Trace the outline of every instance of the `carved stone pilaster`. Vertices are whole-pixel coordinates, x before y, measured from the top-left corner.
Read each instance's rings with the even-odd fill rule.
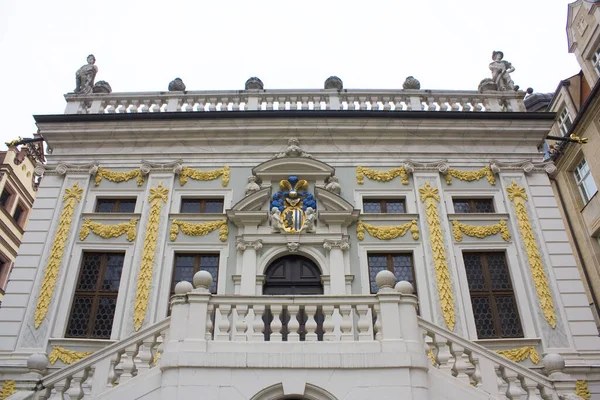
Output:
[[[331,240],[327,239],[323,242],[323,246],[326,250],[330,251],[335,248],[339,248],[340,250],[345,251],[349,250],[350,246],[348,239],[349,238],[344,238],[341,240]]]
[[[249,248],[253,248],[255,251],[259,251],[263,247],[262,240],[259,239],[254,241],[246,241],[242,239],[238,239],[236,242],[236,246],[237,250],[242,251],[244,251]]]

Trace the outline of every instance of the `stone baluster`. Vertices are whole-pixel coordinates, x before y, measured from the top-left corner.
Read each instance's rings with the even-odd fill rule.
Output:
[[[469,363],[465,360],[464,347],[453,342],[450,342],[450,352],[454,358],[454,362],[451,368],[453,375],[462,381],[468,384],[470,383],[469,371],[470,367]]]
[[[54,393],[50,399],[51,400],[64,400],[68,390],[70,387],[71,377],[67,377],[67,378],[62,379],[57,382],[53,384]]]
[[[334,331],[335,327],[333,319],[334,315],[335,307],[332,305],[323,305],[322,308],[324,316],[323,329],[323,341],[335,341],[336,339],[335,333]]]
[[[82,382],[83,397],[82,398],[87,400],[92,398],[92,393],[94,378],[96,370],[98,364],[94,364],[88,368],[87,378]]]
[[[320,96],[316,96],[316,95],[312,97],[313,106],[313,110],[318,111],[316,110],[321,110],[321,100]]]
[[[242,252],[242,273],[240,289],[240,294],[253,296],[256,295],[256,285],[257,263],[257,253],[262,247],[262,240],[247,241],[239,239],[236,243],[236,247],[238,251]]]
[[[353,325],[353,307],[350,305],[339,305],[339,311],[342,319],[340,325],[340,329],[341,333],[340,340],[343,341],[354,341],[354,332],[352,331]]]
[[[373,332],[370,332],[370,328],[372,324],[372,315],[371,315],[369,306],[365,304],[360,304],[356,306],[356,312],[358,315],[357,329],[358,331],[358,341],[368,341],[373,340]]]
[[[537,386],[538,384],[534,380],[521,376],[520,377],[521,388],[526,392],[526,400],[543,400],[538,391]]]
[[[298,108],[298,97],[296,96],[291,96],[289,97],[290,105],[290,110],[297,110]]]
[[[229,317],[231,310],[231,305],[227,304],[221,304],[216,308],[215,319],[215,341],[230,341],[229,329],[230,331],[230,322]]]
[[[473,368],[468,371],[469,376],[472,384],[476,387],[482,387],[482,381],[481,366],[479,360],[479,356],[475,352],[469,351],[468,354],[468,358],[469,362],[473,365]]]
[[[451,355],[449,348],[449,343],[447,339],[439,335],[435,334],[434,337],[434,344],[436,348],[435,359],[439,369],[451,375],[452,375],[452,367],[449,362]]]
[[[380,341],[384,340],[383,339],[383,334],[381,316],[381,308],[379,303],[378,303],[374,305],[374,324],[373,324],[375,336],[375,340]]]
[[[143,100],[141,106],[139,110],[140,113],[145,113],[149,112],[151,104],[151,101],[149,100]]]
[[[265,109],[269,111],[274,109],[273,104],[273,100],[274,100],[273,96],[269,95],[265,96],[266,103],[266,107]]]
[[[451,111],[455,111],[456,112],[460,111],[461,107],[458,99],[456,98],[452,98],[449,100],[450,108],[451,106]]]
[[[363,111],[368,109],[367,98],[366,96],[359,96],[361,95],[357,96],[359,105],[359,110]]]
[[[234,97],[230,100],[232,101],[232,106],[231,111],[238,111],[240,110],[240,106],[241,100],[239,97]]]
[[[116,109],[115,107],[117,103],[117,101],[115,100],[112,100],[108,101],[108,104],[106,108],[106,113],[112,114],[115,113]]]
[[[82,398],[84,394],[82,387],[82,382],[87,379],[87,373],[88,369],[85,368],[78,371],[71,375],[71,379],[70,386],[67,392],[67,394],[71,400],[78,400]]]
[[[215,97],[210,97],[206,100],[208,100],[207,105],[208,103],[208,111],[211,112],[215,112],[217,111],[216,107],[217,103],[217,98]]]
[[[371,96],[369,100],[371,106],[371,110],[374,111],[379,111],[379,98],[376,96]]]
[[[133,113],[138,113],[139,104],[139,100],[133,100],[132,99],[131,104],[127,110],[126,108],[126,112]]]
[[[155,345],[156,341],[156,336],[152,335],[143,340],[139,348],[138,354],[135,360],[136,367],[139,375],[150,369],[153,365],[153,360],[152,349]]]
[[[318,337],[316,332],[317,328],[317,323],[315,319],[315,315],[317,311],[317,305],[305,305],[305,311],[307,315],[307,320],[305,324],[306,333],[305,337],[305,341],[317,341]]]
[[[214,326],[213,319],[214,321],[214,304],[210,303],[209,303],[207,308],[206,323],[205,339],[208,340],[212,340],[213,338]]]
[[[495,370],[497,377],[498,397],[500,400],[504,400],[508,399],[507,394],[508,386],[507,382],[503,379],[502,373],[501,366],[497,364],[495,366]]]
[[[126,347],[124,353],[121,358],[121,363],[120,361],[119,368],[123,371],[120,377],[119,383],[123,383],[133,378],[136,374],[136,367],[134,359],[138,352],[138,344],[134,343]]]
[[[276,100],[278,104],[277,108],[280,112],[281,111],[285,110],[286,104],[286,96],[281,95],[277,97]]]
[[[270,307],[273,318],[270,325],[271,331],[270,337],[270,341],[278,341],[276,342],[282,341],[282,336],[281,332],[282,326],[281,316],[283,308],[282,304],[275,304]]]
[[[106,387],[111,388],[118,383],[120,372],[118,368],[120,362],[121,356],[121,352],[115,352],[111,357],[110,361]]]
[[[248,305],[236,305],[235,312],[236,312],[236,316],[235,329],[233,335],[233,341],[247,341],[247,325],[246,317],[248,310]]]
[[[251,341],[260,342],[264,341],[264,336],[265,324],[263,320],[263,316],[265,309],[265,305],[259,304],[254,304],[253,307],[254,318],[252,326],[253,326],[253,330],[252,335],[250,339]]]
[[[300,340],[299,333],[298,334],[299,327],[299,323],[297,318],[300,307],[299,305],[290,305],[286,308],[289,314],[288,328],[288,332],[287,341],[291,342],[295,342]]]
[[[383,111],[391,111],[392,106],[391,101],[392,100],[390,96],[384,96],[382,97]]]
[[[500,369],[502,378],[506,382],[507,386],[506,395],[509,400],[520,400],[522,395],[524,394],[523,390],[521,389],[521,385],[519,381],[517,372],[516,372],[511,369],[501,366]]]

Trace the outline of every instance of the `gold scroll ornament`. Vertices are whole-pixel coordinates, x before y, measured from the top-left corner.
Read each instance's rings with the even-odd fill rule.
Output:
[[[513,203],[515,208],[519,228],[525,247],[532,275],[542,310],[544,314],[545,318],[552,328],[556,328],[556,317],[551,294],[547,278],[543,266],[541,257],[528,214],[525,202],[527,198],[524,187],[520,187],[513,180],[511,186],[507,188],[508,196]]]
[[[54,365],[57,360],[61,360],[65,364],[71,364],[80,360],[94,353],[92,352],[79,352],[66,349],[58,346],[53,348],[48,357],[50,364]]]
[[[416,220],[414,220],[405,224],[396,226],[377,226],[369,224],[359,220],[357,226],[357,237],[360,241],[364,240],[365,230],[372,236],[381,240],[390,240],[405,235],[410,228],[413,240],[419,240],[419,231]]]
[[[110,181],[117,183],[128,181],[134,178],[136,178],[137,185],[140,186],[144,183],[144,177],[142,173],[141,169],[137,169],[125,172],[121,172],[113,171],[106,169],[102,168],[98,168],[95,178],[95,186],[99,186],[103,178]]]
[[[209,171],[202,171],[195,169],[187,167],[183,167],[180,176],[180,185],[183,186],[187,183],[189,177],[190,178],[196,180],[207,181],[217,179],[220,175],[222,178],[222,186],[227,187],[230,179],[230,169],[228,166],[224,166],[222,169],[218,169]]]
[[[453,234],[456,241],[461,242],[463,238],[463,233],[471,237],[482,238],[500,233],[503,240],[509,242],[511,237],[506,223],[503,219],[496,224],[484,226],[464,224],[456,220],[453,221]]]
[[[97,235],[105,239],[117,237],[127,233],[127,240],[131,242],[131,241],[135,240],[136,234],[136,229],[138,220],[134,218],[127,222],[113,225],[103,224],[98,222],[94,222],[89,219],[85,219],[80,231],[80,240],[85,240],[91,231]]]
[[[57,230],[54,236],[54,240],[49,257],[37,302],[34,318],[34,325],[36,329],[40,326],[47,314],[60,269],[61,263],[73,218],[76,203],[81,200],[83,191],[76,182],[71,188],[67,188],[63,197],[63,208],[59,220]]]
[[[471,171],[467,171],[450,168],[445,175],[446,184],[451,185],[452,183],[452,177],[465,181],[472,181],[479,180],[485,176],[490,184],[491,185],[495,185],[495,177],[489,166],[486,166],[479,170]]]
[[[178,220],[174,220],[170,230],[170,240],[175,241],[180,230],[185,234],[191,236],[203,236],[219,228],[219,239],[223,242],[227,241],[229,230],[228,232],[227,220],[210,221],[201,223],[192,223]]]
[[[17,392],[16,385],[16,381],[12,380],[6,380],[5,382],[4,380],[0,389],[0,400],[3,400],[8,398]]]
[[[503,350],[497,350],[496,353],[507,358],[508,359],[515,362],[519,362],[529,358],[532,363],[537,364],[540,362],[539,355],[534,346],[525,346],[519,348]]]
[[[155,188],[151,188],[149,198],[150,206],[150,210],[146,227],[146,235],[144,241],[140,266],[140,270],[137,281],[137,285],[134,309],[134,327],[137,332],[140,329],[144,321],[147,309],[152,278],[155,258],[162,205],[167,201],[169,190],[163,187],[162,183]]]
[[[437,282],[441,308],[445,322],[449,330],[453,331],[455,323],[455,312],[452,288],[443,237],[441,228],[441,224],[437,205],[440,200],[438,193],[438,189],[431,187],[429,182],[425,182],[425,186],[419,189],[421,201],[425,203],[427,221],[429,230],[429,235],[433,256],[434,266]]]
[[[589,390],[587,381],[583,380],[577,380],[576,383],[575,394],[582,398],[586,400],[590,400],[592,398],[590,390]]]
[[[399,176],[403,185],[408,185],[408,173],[404,167],[395,168],[387,171],[380,171],[365,167],[358,166],[356,172],[357,183],[362,185],[364,182],[364,177],[381,182],[386,182],[391,180]]]

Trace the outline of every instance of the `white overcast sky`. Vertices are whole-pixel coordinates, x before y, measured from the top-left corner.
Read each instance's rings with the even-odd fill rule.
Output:
[[[75,89],[75,71],[86,62],[86,55],[94,53],[99,71],[95,80],[107,80],[115,91],[165,91],[172,78],[181,77],[189,90],[242,89],[247,77],[259,76],[267,89],[296,88],[322,88],[326,77],[337,75],[343,80],[345,88],[400,88],[408,74],[420,80],[422,89],[453,89],[476,90],[480,80],[491,76],[488,67],[493,50],[501,50],[517,70],[511,76],[521,88],[531,87],[540,92],[553,92],[560,81],[580,71],[574,56],[568,53],[565,32],[568,0],[472,0],[450,1],[434,0],[356,1],[305,0],[293,2],[284,0],[270,1],[203,0],[175,1],[0,0],[0,88],[0,149],[5,149],[3,142],[19,137],[30,137],[36,130],[32,114],[61,114],[66,106],[62,95]]]

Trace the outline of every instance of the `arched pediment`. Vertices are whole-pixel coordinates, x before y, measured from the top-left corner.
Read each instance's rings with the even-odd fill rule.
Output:
[[[315,189],[315,196],[321,207],[318,214],[319,215],[319,219],[329,225],[334,224],[340,224],[343,226],[347,226],[358,220],[360,211],[356,209],[355,210],[353,205],[340,196],[323,188],[317,187]]]
[[[262,163],[253,168],[253,174],[264,180],[277,180],[286,178],[291,175],[295,175],[300,176],[304,179],[309,180],[323,180],[328,177],[334,175],[335,168],[321,161],[306,157],[283,157],[273,159]]]
[[[242,227],[246,225],[259,225],[267,220],[268,216],[268,211],[261,210],[264,204],[269,201],[271,193],[271,187],[266,187],[245,197],[233,206],[232,209],[225,211],[229,220],[239,227]]]

